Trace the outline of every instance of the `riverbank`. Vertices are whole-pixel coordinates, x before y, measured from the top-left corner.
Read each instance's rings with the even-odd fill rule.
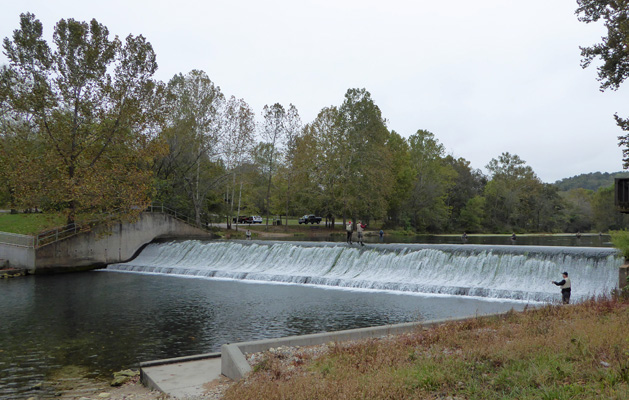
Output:
[[[223,399],[321,399],[344,398],[395,399],[568,399],[626,399],[629,392],[629,353],[626,333],[629,329],[629,300],[617,299],[590,301],[574,306],[552,305],[519,313],[510,313],[506,317],[455,322],[426,330],[375,340],[327,344],[316,351],[295,349],[275,349],[253,357],[253,373],[227,390]]]

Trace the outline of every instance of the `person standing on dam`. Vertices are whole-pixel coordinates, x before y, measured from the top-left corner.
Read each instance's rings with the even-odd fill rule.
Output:
[[[351,245],[352,243],[352,233],[353,231],[352,222],[353,221],[349,220],[346,225],[347,237],[347,243]]]
[[[356,226],[357,230],[358,239],[358,243],[359,241],[361,246],[364,246],[363,239],[363,235],[364,229],[366,226],[359,220]]]
[[[561,287],[562,298],[563,304],[569,304],[571,293],[571,282],[568,276],[568,272],[563,272],[563,279],[560,281],[552,281],[552,283],[556,285]]]

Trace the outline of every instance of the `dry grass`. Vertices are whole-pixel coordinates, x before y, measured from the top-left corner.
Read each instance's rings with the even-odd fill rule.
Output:
[[[384,339],[330,345],[326,354],[317,358],[297,354],[289,365],[277,355],[267,354],[248,379],[233,385],[225,395],[224,399],[452,399],[629,399],[629,300],[612,299],[592,301],[572,306],[550,306],[521,313],[511,313],[502,318],[480,319],[444,325],[436,328]]]

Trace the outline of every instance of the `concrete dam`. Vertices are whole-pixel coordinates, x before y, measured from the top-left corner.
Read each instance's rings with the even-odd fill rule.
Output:
[[[549,302],[561,300],[559,290],[551,281],[559,280],[563,271],[568,271],[572,281],[572,301],[581,301],[594,296],[608,296],[618,285],[618,271],[624,260],[616,249],[607,248],[524,246],[383,244],[361,247],[329,242],[234,241],[211,241],[185,240],[149,244],[135,259],[128,262],[108,265],[108,270],[215,279],[224,279],[331,287],[359,290],[373,290],[434,295],[465,296],[534,302]]]

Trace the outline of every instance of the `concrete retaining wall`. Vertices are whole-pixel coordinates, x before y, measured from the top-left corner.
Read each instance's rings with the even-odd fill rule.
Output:
[[[35,268],[35,249],[31,247],[26,247],[9,244],[0,243],[0,259],[7,260],[10,267],[31,270]]]
[[[230,344],[226,344],[221,347],[221,374],[235,380],[243,379],[251,370],[244,354],[262,352],[274,347],[289,346],[289,347],[318,345],[333,342],[339,342],[379,337],[410,332],[420,329],[429,328],[446,322],[467,320],[475,318],[482,318],[502,316],[507,313],[501,313],[475,317],[467,317],[419,322],[397,324],[324,333],[288,337]]]
[[[117,224],[109,232],[102,230],[84,233],[35,249],[32,264],[26,267],[30,273],[42,273],[70,271],[104,266],[111,263],[122,262],[129,260],[145,245],[155,239],[165,238],[198,237],[207,238],[211,237],[211,233],[187,224],[167,214],[157,213],[143,213],[137,222],[130,224]],[[13,266],[13,258],[7,257],[11,262]]]

